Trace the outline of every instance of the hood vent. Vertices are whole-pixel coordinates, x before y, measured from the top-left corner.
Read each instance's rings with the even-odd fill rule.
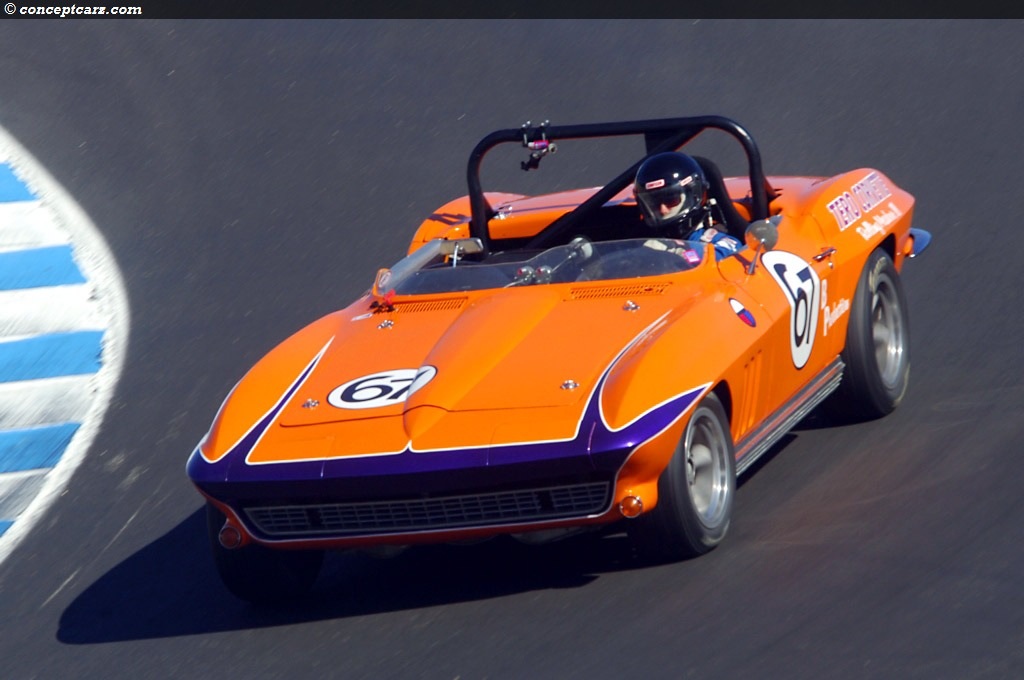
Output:
[[[405,302],[398,302],[394,303],[394,312],[403,313],[450,311],[455,311],[461,309],[467,302],[467,297],[460,297],[458,298],[445,298],[430,300],[420,300]]]
[[[624,284],[609,286],[600,286],[574,287],[570,289],[569,300],[588,300],[606,298],[634,297],[648,295],[662,295],[670,284],[665,282],[656,284]]]

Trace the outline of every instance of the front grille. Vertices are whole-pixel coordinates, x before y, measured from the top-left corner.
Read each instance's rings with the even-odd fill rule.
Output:
[[[606,482],[447,497],[371,502],[250,507],[244,511],[259,532],[270,537],[323,536],[346,536],[408,532],[508,524],[586,516],[600,513],[608,507],[610,484]]]

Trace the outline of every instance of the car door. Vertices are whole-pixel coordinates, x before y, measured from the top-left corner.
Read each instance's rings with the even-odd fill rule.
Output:
[[[744,379],[757,390],[755,395],[744,395],[744,400],[752,405],[751,421],[756,424],[780,408],[836,357],[835,343],[821,341],[824,329],[822,309],[832,274],[831,251],[818,224],[813,220],[783,219],[778,228],[779,240],[771,251],[760,253],[753,274],[749,270],[751,250],[719,261],[719,269],[724,277],[744,290],[758,305],[772,325],[764,334],[757,350],[762,358],[751,357],[751,364],[759,373],[756,379]]]

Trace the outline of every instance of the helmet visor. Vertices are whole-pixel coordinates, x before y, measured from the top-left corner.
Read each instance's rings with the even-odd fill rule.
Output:
[[[646,187],[637,193],[637,199],[641,202],[643,210],[655,224],[662,224],[688,214],[696,205],[699,198],[696,191],[696,183],[692,181],[692,177],[687,177],[680,183],[666,186],[662,181],[660,187]],[[647,185],[657,184],[660,182],[651,182]]]

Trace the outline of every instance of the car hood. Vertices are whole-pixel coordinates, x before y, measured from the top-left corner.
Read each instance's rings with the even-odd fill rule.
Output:
[[[189,473],[196,482],[320,479],[502,465],[533,460],[589,460],[590,451],[624,451],[646,441],[678,419],[708,386],[705,381],[650,383],[654,391],[630,389],[638,372],[659,371],[643,358],[656,351],[656,364],[679,359],[658,339],[666,333],[687,333],[681,319],[702,299],[701,288],[666,279],[631,282],[570,284],[471,292],[461,296],[395,299],[385,312],[368,296],[296,333],[257,363],[232,391],[189,462]]]
[[[471,296],[398,302],[392,312],[374,313],[367,311],[338,319],[338,330],[281,413],[279,423],[286,428],[402,415],[425,406],[450,412],[575,406],[588,396],[609,364],[654,321],[669,310],[668,284],[639,286],[551,286],[491,291]]]

